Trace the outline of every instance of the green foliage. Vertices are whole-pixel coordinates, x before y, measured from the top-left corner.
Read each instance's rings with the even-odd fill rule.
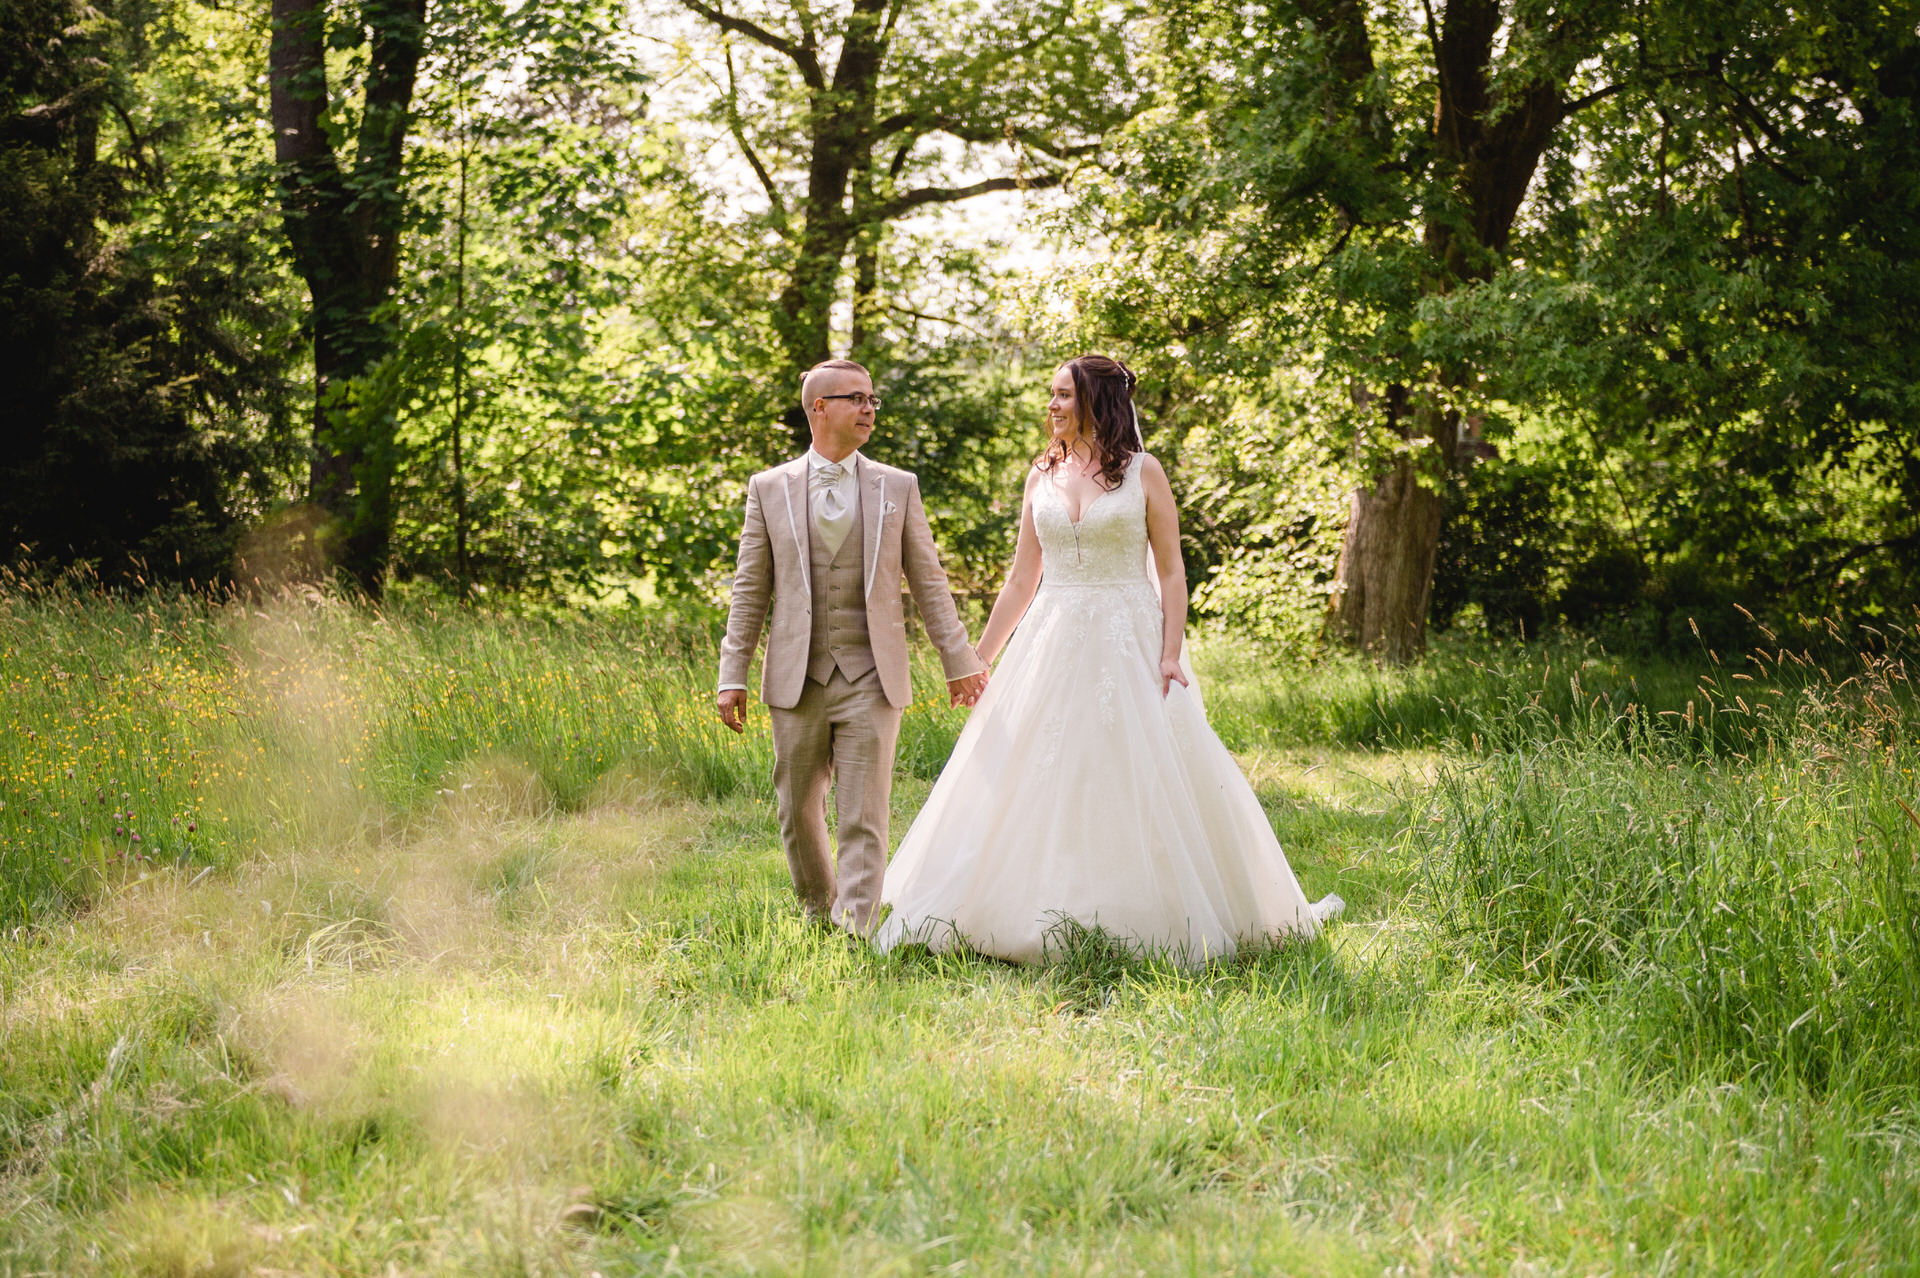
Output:
[[[1568,529],[1557,522],[1552,481],[1558,468],[1509,463],[1475,465],[1458,478],[1450,493],[1439,543],[1430,616],[1443,629],[1466,605],[1477,605],[1488,632],[1526,637],[1539,635],[1552,598],[1552,571],[1572,549],[1563,538]]]
[[[237,22],[187,3],[80,6],[61,0],[32,0],[0,13],[0,312],[0,380],[8,386],[0,459],[0,561],[91,565],[106,578],[215,579],[227,573],[238,536],[275,496],[293,460],[289,439],[289,299],[232,156],[206,144],[258,138],[225,114],[252,101],[227,87],[183,83],[195,42],[234,38]]]
[[[1550,28],[1531,4],[1494,6],[1502,31],[1490,93],[1516,105],[1539,76],[1558,77],[1575,108],[1554,126],[1502,253],[1437,258],[1429,234],[1462,245],[1462,174],[1431,126],[1440,84],[1425,13],[1277,0],[1248,9],[1183,1],[1115,14],[1060,0],[985,11],[928,0],[899,8],[871,85],[871,127],[828,137],[849,104],[809,85],[797,48],[811,22],[824,68],[862,10],[727,9],[776,43],[676,4],[637,10],[596,0],[534,5],[436,4],[409,128],[399,284],[376,319],[392,350],[328,401],[392,470],[393,574],[452,594],[709,605],[722,599],[747,474],[790,453],[794,340],[803,330],[873,366],[890,402],[871,451],[919,472],[936,532],[964,595],[984,604],[1010,556],[1020,465],[1039,446],[1035,393],[1050,362],[1079,347],[1114,347],[1142,369],[1147,440],[1175,476],[1197,617],[1299,651],[1315,646],[1352,486],[1403,457],[1449,496],[1431,618],[1501,633],[1566,625],[1620,644],[1722,646],[1744,626],[1736,605],[1885,617],[1920,592],[1916,467],[1916,44],[1911,7],[1593,6]],[[273,141],[260,74],[266,16],[183,0],[92,7],[28,0],[6,10],[0,166],[7,414],[0,520],[10,562],[91,562],[101,573],[218,578],[249,530],[307,492],[302,299],[271,204]],[[1073,250],[1046,288],[1008,266],[1009,243],[931,212],[1007,185],[1065,191],[1047,228]],[[353,11],[334,8],[328,116],[342,146],[359,130],[370,61]],[[1406,421],[1477,421],[1500,455],[1464,468]],[[814,159],[852,166],[814,207]]]
[[[1202,623],[1303,652],[1316,648],[1352,479],[1347,468],[1330,459],[1314,435],[1307,398],[1291,379],[1271,375],[1251,388],[1228,379],[1182,384],[1161,392],[1162,409],[1151,416],[1145,441],[1177,477],[1176,493],[1182,504],[1183,549],[1195,615]]]
[[[1022,355],[997,343],[956,341],[943,345],[896,351],[880,382],[888,401],[887,415],[865,452],[916,473],[944,567],[959,598],[989,607],[1011,563],[1026,469],[1043,444],[1041,391],[1044,374]]]
[[[1433,614],[1442,623],[1472,601],[1487,625],[1628,622],[1649,643],[1685,644],[1685,618],[1736,628],[1732,604],[1768,601],[1870,617],[1914,597],[1920,550],[1913,524],[1916,249],[1920,220],[1915,105],[1920,53],[1913,6],[1589,6],[1549,21],[1534,6],[1435,6],[1437,31],[1422,10],[1279,2],[1246,9],[1204,3],[1169,6],[1146,28],[1156,101],[1111,142],[1117,163],[1084,183],[1069,222],[1103,248],[1072,282],[1090,330],[1122,343],[1156,377],[1231,403],[1240,394],[1267,397],[1364,474],[1406,456],[1454,501]],[[1561,115],[1509,234],[1467,226],[1463,191],[1503,163],[1493,152],[1460,170],[1431,122],[1447,91],[1432,41],[1466,13],[1487,13],[1501,32],[1488,82],[1494,128],[1523,119],[1534,85],[1563,82]],[[1463,475],[1405,423],[1423,412],[1481,419],[1504,455]],[[1298,389],[1283,398],[1269,390],[1275,366],[1296,370]],[[1318,532],[1308,560],[1325,559],[1338,526]]]
[[[1552,413],[1611,467],[1648,556],[1648,600],[1657,608],[1676,607],[1675,588],[1697,582],[1696,610],[1727,597],[1871,614],[1913,596],[1919,546],[1912,524],[1916,350],[1910,342],[1920,215],[1914,118],[1920,56],[1912,12],[1737,5],[1704,22],[1677,8],[1642,47],[1614,49],[1607,72],[1623,92],[1571,121],[1519,247],[1529,267],[1448,306],[1451,323],[1434,325],[1486,350],[1504,393]],[[1574,156],[1593,157],[1576,177]]]

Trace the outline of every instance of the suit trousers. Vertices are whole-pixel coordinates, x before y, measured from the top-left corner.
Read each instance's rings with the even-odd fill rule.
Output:
[[[861,936],[872,930],[889,853],[889,815],[892,771],[902,711],[887,702],[877,670],[870,669],[850,682],[836,666],[824,685],[808,677],[795,707],[769,707],[775,760],[774,778],[781,831],[795,891],[810,917],[829,920]],[[838,810],[838,873],[828,839],[826,797],[831,783]]]

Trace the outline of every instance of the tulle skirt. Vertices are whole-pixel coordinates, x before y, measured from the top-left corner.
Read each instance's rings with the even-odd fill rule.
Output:
[[[873,938],[880,950],[918,942],[940,950],[958,944],[1014,961],[1042,961],[1072,924],[1098,928],[1138,951],[1162,951],[1192,965],[1291,935],[1311,935],[1343,906],[1338,896],[1308,903],[1249,783],[1207,722],[1197,686],[1160,692],[1161,609],[1152,582],[1144,579],[1103,585],[1049,585],[1043,582],[924,806],[888,867],[882,899],[891,909]]]

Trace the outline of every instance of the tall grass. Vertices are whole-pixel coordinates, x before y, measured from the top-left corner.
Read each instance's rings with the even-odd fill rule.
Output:
[[[1877,636],[1846,666],[1771,645],[1767,658],[1630,665],[1592,647],[1441,643],[1425,668],[1391,673],[1340,660],[1278,669],[1249,649],[1215,642],[1198,653],[1209,710],[1237,746],[1303,878],[1352,902],[1324,936],[1188,971],[1063,926],[1053,965],[1022,969],[966,953],[876,955],[804,924],[792,902],[769,801],[764,711],[743,741],[711,719],[712,635],[657,619],[508,618],[307,598],[274,603],[116,598],[0,590],[0,886],[0,1274],[439,1273],[1756,1273],[1910,1273],[1920,1190],[1914,710],[1899,634]],[[964,722],[928,662],[903,728],[895,817],[902,827]]]
[[[1387,672],[1352,660],[1276,670],[1251,649],[1217,641],[1200,652],[1211,717],[1231,745],[1440,745],[1456,752],[1403,841],[1422,883],[1419,907],[1467,963],[1551,986],[1616,992],[1662,1060],[1763,1061],[1823,1085],[1843,1074],[1886,1085],[1915,1079],[1920,1028],[1920,827],[1913,702],[1902,630],[1884,628],[1848,663],[1759,647],[1732,670],[1713,652],[1691,668],[1670,661],[1629,666],[1588,645],[1443,644],[1419,670]],[[7,693],[0,735],[0,920],[13,926],[81,905],[103,886],[167,862],[225,864],[253,849],[374,837],[467,783],[461,770],[476,761],[522,768],[545,803],[564,809],[623,788],[655,789],[706,802],[765,791],[771,756],[762,718],[739,740],[713,722],[710,634],[668,620],[485,617],[421,607],[374,611],[323,596],[289,597],[268,606],[181,596],[132,599],[12,584],[0,591],[0,677]],[[901,770],[931,780],[945,762],[964,715],[946,710],[940,674],[923,659],[901,739]]]
[[[1215,636],[1201,644],[1196,660],[1212,724],[1234,750],[1310,741],[1376,750],[1453,745],[1472,747],[1525,714],[1527,736],[1558,715],[1564,722],[1596,698],[1621,708],[1632,702],[1650,710],[1682,709],[1698,689],[1694,667],[1660,656],[1626,662],[1591,643],[1563,639],[1531,643],[1447,637],[1436,643],[1423,664],[1407,669],[1383,668],[1361,658],[1329,654],[1312,663],[1277,663],[1258,646]]]
[[[1459,960],[1514,978],[1580,991],[1611,1004],[1614,1022],[1659,1069],[1787,1074],[1819,1088],[1909,1089],[1920,1084],[1920,751],[1903,636],[1859,655],[1844,678],[1782,653],[1755,655],[1744,672],[1702,674],[1684,712],[1584,701],[1575,673],[1564,715],[1530,702],[1505,721],[1482,721],[1485,749],[1443,768],[1425,817],[1407,830],[1408,851],[1425,869],[1419,907],[1437,921]]]
[[[1453,745],[1475,750],[1507,748],[1576,730],[1606,733],[1630,749],[1630,730],[1641,719],[1664,719],[1698,751],[1733,753],[1749,750],[1783,732],[1792,733],[1829,696],[1845,697],[1889,663],[1896,667],[1905,659],[1910,631],[1902,626],[1843,628],[1833,621],[1801,618],[1795,628],[1804,642],[1789,648],[1766,626],[1754,624],[1752,651],[1724,656],[1703,646],[1690,662],[1665,654],[1623,657],[1590,640],[1564,636],[1537,642],[1443,636],[1420,665],[1404,669],[1384,668],[1358,657],[1329,654],[1312,663],[1277,663],[1260,647],[1218,636],[1201,645],[1198,663],[1213,725],[1233,749],[1311,741],[1374,749]],[[1898,679],[1879,685],[1877,713],[1911,721],[1916,701],[1912,683]]]
[[[506,760],[532,771],[550,802],[565,808],[608,786],[660,787],[698,800],[767,786],[772,755],[762,716],[741,740],[717,725],[712,708],[710,637],[663,620],[480,617],[419,607],[376,612],[324,596],[288,597],[267,605],[181,596],[134,599],[14,584],[0,588],[0,924],[15,925],[83,904],[100,885],[171,863],[226,864],[251,849],[348,838],[401,821],[456,785],[466,760]],[[922,697],[906,718],[902,751],[907,767],[936,774],[958,730],[936,671],[921,669]]]

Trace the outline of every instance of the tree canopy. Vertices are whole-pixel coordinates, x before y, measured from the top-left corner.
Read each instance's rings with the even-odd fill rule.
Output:
[[[1004,570],[1021,466],[1038,449],[1037,390],[1059,358],[1106,347],[1141,367],[1147,439],[1174,474],[1200,616],[1273,637],[1342,641],[1410,660],[1433,625],[1529,633],[1558,624],[1664,645],[1749,607],[1874,615],[1920,596],[1920,265],[1920,7],[1831,0],[1802,5],[1436,0],[1411,7],[1340,0],[1160,0],[1119,8],[1062,0],[844,0],[840,2],[279,0],[264,14],[189,0],[23,0],[0,15],[0,310],[9,387],[0,505],[11,561],[208,580],[261,550],[338,565],[369,591],[416,581],[455,593],[654,605],[720,598],[744,476],[795,448],[797,372],[832,353],[868,362],[891,402],[873,450],[918,471],[961,587],[984,597]]]

